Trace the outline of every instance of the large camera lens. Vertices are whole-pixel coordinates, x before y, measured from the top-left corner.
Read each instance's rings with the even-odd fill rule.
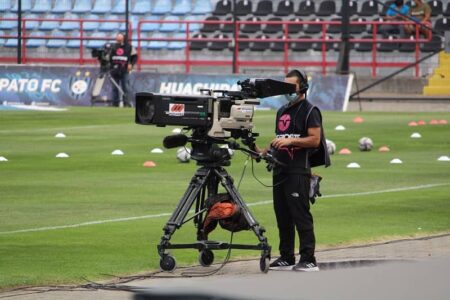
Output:
[[[136,99],[136,123],[145,125],[152,124],[153,119],[155,115],[156,108],[155,105],[150,97],[143,97],[137,96]]]

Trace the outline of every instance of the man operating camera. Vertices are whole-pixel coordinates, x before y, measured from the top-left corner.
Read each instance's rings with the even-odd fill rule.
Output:
[[[309,87],[307,75],[297,70],[293,70],[286,75],[285,81],[296,85],[296,95],[287,96],[290,102],[280,108],[277,113],[275,130],[276,136],[267,148],[263,149],[256,147],[257,151],[264,154],[270,151],[273,156],[286,166],[275,165],[273,172],[273,196],[274,208],[279,232],[280,242],[279,247],[280,257],[269,265],[271,269],[292,269],[298,271],[318,271],[315,255],[315,239],[313,219],[310,209],[310,199],[311,167],[322,165],[328,166],[330,163],[322,126],[322,117],[319,109],[306,100],[306,94]],[[295,227],[300,237],[300,261],[295,265],[294,248],[295,244]]]

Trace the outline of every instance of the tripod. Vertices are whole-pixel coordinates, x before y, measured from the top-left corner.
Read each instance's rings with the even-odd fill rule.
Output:
[[[104,85],[105,81],[105,80],[109,80],[114,86],[117,90],[119,95],[120,102],[119,106],[122,107],[124,106],[124,96],[125,94],[122,88],[112,76],[109,70],[102,70],[95,82],[94,87],[92,92],[91,105],[93,105],[98,102],[106,102],[109,100],[100,98],[100,95]],[[127,103],[131,106],[132,106],[132,103]]]
[[[260,269],[264,273],[268,272],[271,248],[268,243],[267,239],[264,235],[265,229],[258,224],[245,203],[234,184],[232,178],[223,167],[230,164],[229,160],[225,161],[209,162],[198,162],[201,167],[197,170],[190,183],[186,191],[178,204],[175,210],[163,229],[164,233],[158,246],[158,252],[160,256],[160,266],[163,271],[173,271],[176,267],[176,263],[175,258],[165,251],[168,249],[186,249],[191,248],[199,250],[199,261],[202,266],[210,266],[214,260],[214,255],[212,250],[237,249],[256,250],[261,250]],[[218,193],[219,182],[229,195],[232,202],[241,208],[241,210],[250,228],[255,234],[258,239],[259,243],[255,245],[233,244],[222,242],[210,241],[206,239],[203,231],[204,215],[206,211],[205,204],[206,197],[212,197]],[[171,244],[170,240],[175,231],[191,220],[193,220],[197,230],[197,242],[189,244]],[[195,212],[193,216],[186,218],[193,205],[195,204]]]

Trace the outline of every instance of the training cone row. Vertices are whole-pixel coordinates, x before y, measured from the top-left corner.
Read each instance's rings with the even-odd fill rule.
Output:
[[[429,125],[447,125],[448,123],[448,121],[444,119],[436,120],[438,119],[433,119],[428,122]],[[427,122],[423,120],[418,120],[420,121],[410,121],[408,124],[408,126],[412,127],[421,126],[427,125]]]

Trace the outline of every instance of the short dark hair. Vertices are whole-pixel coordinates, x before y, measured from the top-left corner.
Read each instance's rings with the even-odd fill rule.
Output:
[[[300,75],[299,71],[295,70],[292,70],[288,72],[285,77],[288,78],[296,77],[297,78],[297,82],[299,85],[302,81],[301,75]]]
[[[395,0],[395,5],[398,6],[403,6],[404,4],[404,0]]]

